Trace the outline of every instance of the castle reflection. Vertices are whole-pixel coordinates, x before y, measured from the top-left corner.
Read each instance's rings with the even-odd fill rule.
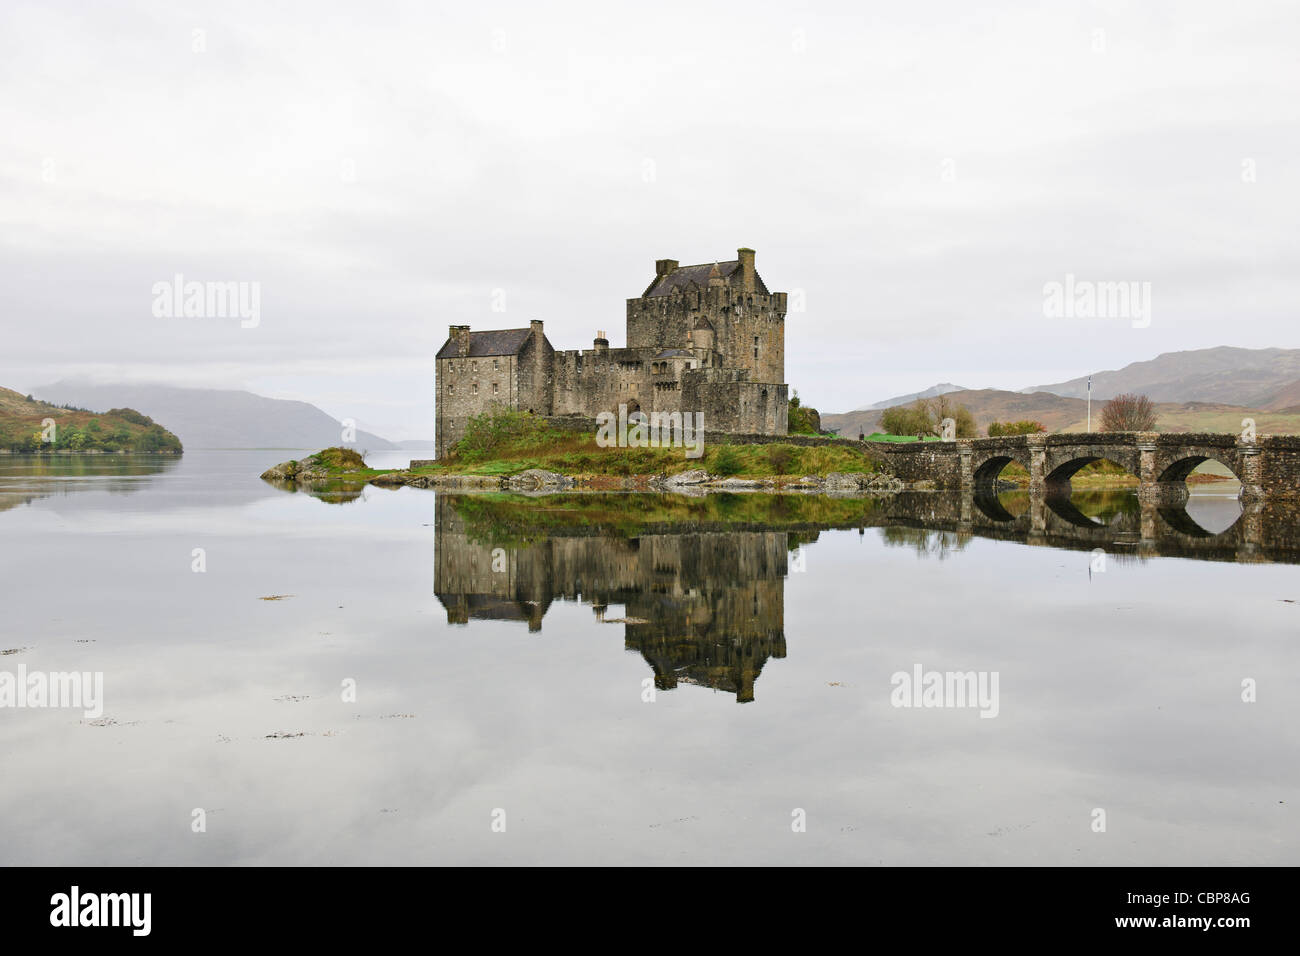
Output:
[[[798,547],[800,537],[785,531],[686,532],[609,536],[576,526],[523,543],[506,535],[488,536],[456,510],[474,499],[440,494],[437,502],[435,591],[451,623],[467,624],[471,619],[525,621],[530,631],[541,631],[543,618],[555,599],[587,602],[602,620],[611,604],[625,608],[623,623],[625,648],[640,653],[653,671],[655,687],[665,691],[683,683],[698,684],[734,694],[741,703],[753,700],[755,682],[767,659],[785,657],[784,586],[790,547]],[[501,517],[526,518],[527,512],[514,516],[506,506]]]
[[[688,682],[731,693],[740,702],[753,701],[756,681],[768,659],[785,657],[784,578],[799,565],[798,551],[825,530],[879,528],[886,545],[914,548],[919,557],[944,559],[978,536],[1076,551],[1101,549],[1124,561],[1170,556],[1222,561],[1300,563],[1300,525],[1294,512],[1266,502],[1241,507],[1231,498],[1212,503],[1210,523],[1224,526],[1212,532],[1187,510],[1142,503],[1130,491],[1078,493],[1067,500],[1016,493],[985,497],[955,494],[907,493],[877,498],[750,494],[691,497],[647,494],[482,495],[437,493],[434,590],[451,623],[466,624],[474,620],[518,621],[537,632],[554,600],[583,601],[599,618],[623,625],[625,649],[640,653],[654,674],[655,687],[666,690]],[[607,608],[625,607],[624,618],[608,620]]]

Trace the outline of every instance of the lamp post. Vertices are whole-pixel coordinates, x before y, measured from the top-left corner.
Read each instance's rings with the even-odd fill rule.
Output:
[[[1087,385],[1087,431],[1091,433],[1091,399],[1092,377],[1093,376],[1089,375]]]

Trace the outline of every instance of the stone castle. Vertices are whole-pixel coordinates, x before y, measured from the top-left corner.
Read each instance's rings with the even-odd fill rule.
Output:
[[[598,332],[591,350],[556,351],[544,335],[542,322],[533,320],[528,328],[471,332],[469,326],[450,326],[449,337],[436,356],[436,445],[439,458],[463,435],[469,418],[494,408],[526,411],[542,416],[574,416],[588,418],[626,406],[629,413],[702,413],[704,426],[710,433],[786,435],[789,391],[784,379],[784,326],[788,294],[769,292],[755,268],[755,251],[741,247],[735,260],[683,266],[673,259],[657,260],[655,277],[640,296],[626,301],[626,348],[611,348],[604,332]]]

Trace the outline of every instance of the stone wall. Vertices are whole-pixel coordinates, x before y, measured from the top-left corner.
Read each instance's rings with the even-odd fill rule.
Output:
[[[1270,436],[1260,440],[1261,453],[1258,465],[1259,484],[1267,496],[1277,498],[1300,499],[1300,436]]]

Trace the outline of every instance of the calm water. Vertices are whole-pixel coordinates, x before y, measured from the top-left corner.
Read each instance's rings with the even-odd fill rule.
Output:
[[[1184,512],[1144,511],[1129,493],[1084,496],[1054,510],[1010,494],[993,503],[917,494],[880,504],[761,497],[568,496],[527,502],[407,489],[285,493],[255,477],[290,452],[191,452],[179,461],[38,463],[0,456],[0,579],[4,583],[0,670],[103,672],[106,706],[98,722],[70,709],[0,709],[0,864],[634,863],[1293,864],[1300,861],[1300,701],[1291,684],[1300,667],[1300,555],[1295,528],[1272,514],[1245,516],[1231,497],[1196,496]],[[923,670],[998,672],[1000,707],[992,720],[973,709],[892,707],[892,674]],[[426,454],[371,455],[380,467]],[[1257,681],[1257,702],[1241,701],[1246,678]],[[206,811],[206,832],[192,832],[194,809]],[[1105,810],[1106,832],[1093,832],[1094,809]],[[806,832],[791,831],[796,809],[806,814]]]

